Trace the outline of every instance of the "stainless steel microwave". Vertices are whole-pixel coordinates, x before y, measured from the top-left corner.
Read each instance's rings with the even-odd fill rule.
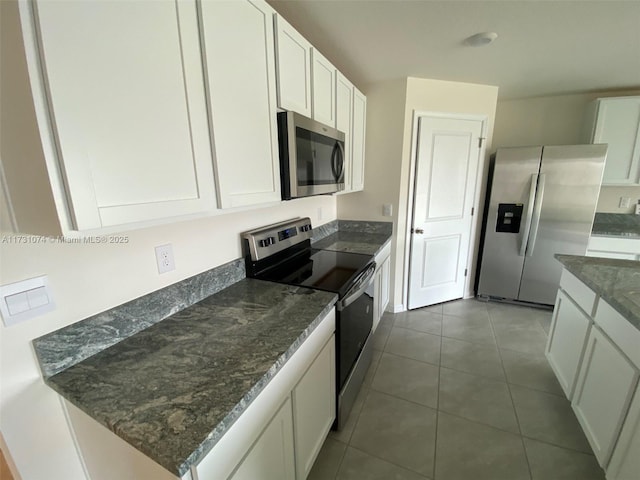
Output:
[[[315,195],[334,193],[345,189],[345,159],[344,150],[345,136],[342,132],[294,112],[289,111],[278,113],[278,127],[282,196],[284,200]]]

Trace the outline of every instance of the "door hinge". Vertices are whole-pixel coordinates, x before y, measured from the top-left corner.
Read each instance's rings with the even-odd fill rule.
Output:
[[[475,207],[472,207],[471,212],[471,216],[473,216],[475,211]]]
[[[468,273],[468,269],[466,268],[465,267],[464,276],[466,277]]]
[[[478,142],[478,148],[481,148],[485,139],[485,137],[479,137]]]

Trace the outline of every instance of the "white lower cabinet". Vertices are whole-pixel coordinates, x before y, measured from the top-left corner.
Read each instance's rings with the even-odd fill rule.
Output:
[[[564,270],[561,279],[546,350],[546,356],[558,380],[564,391],[601,467],[606,469],[608,480],[638,480],[640,469],[640,396],[638,383],[640,375],[640,331],[626,318],[570,272]]]
[[[611,460],[606,471],[607,480],[638,480],[640,469],[640,384],[636,391],[618,440],[612,454]]]
[[[555,306],[545,354],[567,398],[571,399],[579,365],[592,321],[573,301],[564,291],[559,290]]]
[[[251,448],[241,463],[228,480],[295,480],[295,475],[292,412],[291,399],[287,398],[284,403]]]
[[[593,450],[601,466],[606,466],[626,415],[630,402],[638,381],[638,371],[627,357],[602,333],[598,327],[594,326],[591,331],[580,370],[572,405],[574,411]]]
[[[296,479],[306,479],[333,423],[336,415],[335,376],[335,343],[332,338],[319,354],[292,392],[296,467]]]
[[[382,250],[376,255],[375,259],[377,266],[375,274],[373,287],[374,291],[374,309],[372,330],[375,331],[389,303],[390,297],[390,242],[382,248]]]

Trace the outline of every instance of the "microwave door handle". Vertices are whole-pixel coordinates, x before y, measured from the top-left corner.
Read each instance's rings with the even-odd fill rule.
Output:
[[[339,153],[337,157],[339,161],[339,168],[337,177],[336,177],[338,181],[345,178],[344,177],[344,173],[345,153],[342,145],[340,142],[336,142],[336,145]]]
[[[331,159],[332,172],[337,183],[343,179],[344,167],[344,151],[342,146],[339,141],[334,144],[332,152]]]
[[[333,148],[331,155],[331,167],[333,175],[336,180],[338,179],[338,172],[337,168],[338,168],[336,159],[337,157],[336,153],[338,144],[337,141]]]

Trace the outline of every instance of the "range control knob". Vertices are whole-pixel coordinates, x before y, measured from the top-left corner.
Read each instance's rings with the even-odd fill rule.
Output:
[[[300,230],[303,232],[307,232],[311,230],[312,230],[311,224],[301,225]]]
[[[262,247],[267,247],[274,244],[275,242],[275,238],[273,237],[267,237],[258,241],[259,246]]]

